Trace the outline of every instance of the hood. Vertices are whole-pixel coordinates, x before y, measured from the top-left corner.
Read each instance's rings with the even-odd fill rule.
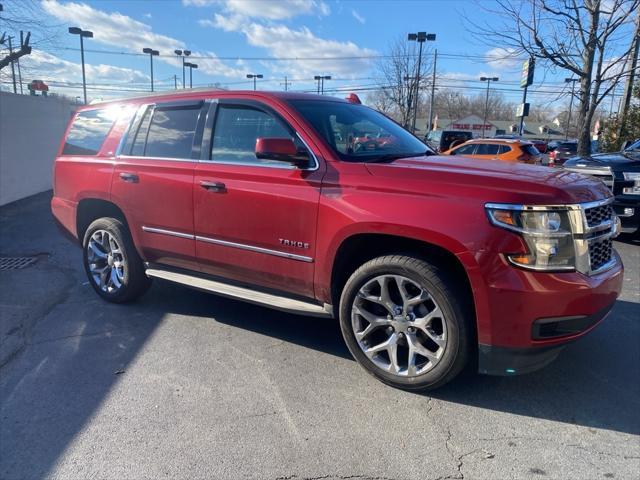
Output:
[[[588,202],[603,199],[611,196],[609,189],[600,181],[587,176],[554,168],[502,161],[484,160],[450,156],[430,156],[399,159],[389,163],[370,163],[365,165],[373,176],[386,177],[395,181],[386,183],[405,193],[420,193],[429,195],[454,196],[461,198],[474,198],[486,202],[525,204],[567,204]]]
[[[596,154],[585,157],[576,157],[566,161],[563,165],[574,167],[627,167],[640,167],[640,152],[635,153],[625,152],[615,152],[613,153],[608,153]]]

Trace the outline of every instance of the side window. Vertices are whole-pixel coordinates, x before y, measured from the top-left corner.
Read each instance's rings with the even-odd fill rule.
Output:
[[[478,148],[475,154],[478,155],[497,155],[499,151],[499,145],[495,144],[478,144]]]
[[[76,116],[65,140],[65,144],[63,148],[62,155],[97,155],[112,126],[113,126],[116,116],[112,110],[102,109],[92,110],[79,112]]]
[[[499,148],[499,152],[497,153],[502,154],[507,153],[511,151],[511,147],[510,147],[506,145],[500,145]]]
[[[469,155],[473,154],[474,150],[475,150],[476,146],[475,144],[469,144],[471,145],[466,145],[459,148],[453,151],[454,155]]]
[[[234,163],[267,164],[282,165],[282,162],[255,158],[255,148],[257,138],[291,138],[299,148],[303,147],[287,128],[279,120],[269,113],[244,105],[230,105],[220,104],[217,109],[214,134],[212,144],[211,158],[213,162]]]
[[[191,159],[194,137],[200,110],[200,106],[190,107],[178,107],[164,108],[160,105],[154,109],[146,140],[146,145],[143,156],[151,157]],[[140,132],[144,131],[141,127]]]
[[[135,156],[143,156],[144,154],[146,139],[150,121],[153,109],[150,107],[146,109],[146,110],[143,116],[138,129],[133,140],[133,146],[132,144],[130,155]]]

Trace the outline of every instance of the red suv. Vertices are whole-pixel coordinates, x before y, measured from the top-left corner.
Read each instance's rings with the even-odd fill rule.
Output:
[[[477,365],[481,373],[508,375],[532,371],[553,360],[564,345],[589,331],[608,314],[621,290],[623,266],[611,243],[619,225],[611,207],[612,195],[602,182],[569,172],[528,165],[437,156],[425,144],[380,113],[356,102],[296,93],[189,91],[81,107],[70,123],[55,163],[53,214],[63,229],[82,245],[84,266],[93,289],[108,302],[127,302],[143,294],[154,277],[289,312],[338,318],[347,347],[364,368],[388,385],[408,389],[436,388],[456,376],[467,365]],[[354,143],[364,129],[394,140],[358,149]]]

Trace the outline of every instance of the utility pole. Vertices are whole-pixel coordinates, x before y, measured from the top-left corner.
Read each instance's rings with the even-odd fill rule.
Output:
[[[429,110],[429,117],[427,129],[430,131],[432,129],[433,115],[434,102],[435,90],[436,72],[437,62],[437,48],[435,50],[432,75],[431,94]]]
[[[177,90],[177,76],[178,75],[174,74],[174,89]]]
[[[638,58],[640,47],[640,13],[638,13],[633,41],[634,42],[632,50],[631,50],[629,74],[622,99],[618,117],[619,119],[619,126],[618,137],[621,141],[624,133],[624,127],[628,113],[632,95],[635,75],[638,63]]]
[[[288,91],[288,86],[290,85],[290,81],[289,83],[288,80],[287,76],[284,77],[284,83],[280,85],[284,85],[284,91]]]
[[[17,94],[16,80],[15,69],[13,60],[12,59],[11,64],[12,78],[14,95],[15,94]],[[13,37],[9,35],[8,40],[8,45],[11,58],[13,55],[12,41],[11,41]]]
[[[569,131],[571,123],[572,110],[572,106],[574,97],[574,93],[575,83],[579,80],[576,78],[565,78],[565,82],[567,83],[571,83],[572,84],[571,89],[571,94],[570,103],[567,122],[565,133],[565,140],[568,140]]]

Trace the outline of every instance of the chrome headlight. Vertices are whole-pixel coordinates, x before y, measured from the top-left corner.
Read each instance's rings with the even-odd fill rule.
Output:
[[[556,208],[546,207],[536,207],[532,209],[521,205],[486,204],[486,209],[489,219],[493,225],[518,233],[524,240],[528,249],[527,253],[510,254],[505,252],[506,257],[512,264],[527,269],[541,271],[565,271],[574,270],[576,266],[575,251],[568,211]]]
[[[624,175],[625,180],[634,180],[634,186],[630,187],[623,188],[623,194],[631,194],[640,195],[640,172],[623,172],[623,177]]]

